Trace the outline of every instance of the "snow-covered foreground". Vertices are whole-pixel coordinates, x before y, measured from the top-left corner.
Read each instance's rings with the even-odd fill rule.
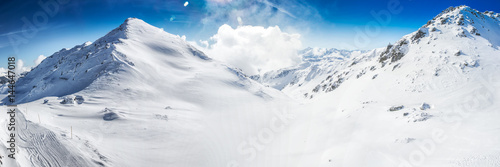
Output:
[[[99,99],[99,97],[88,97],[89,100],[80,105],[76,104],[66,105],[60,104],[56,97],[49,98],[48,104],[43,104],[43,99],[26,105],[19,105],[19,108],[27,107],[27,113],[25,109],[23,113],[30,122],[25,124],[19,123],[18,127],[28,125],[28,128],[20,128],[17,132],[21,134],[20,138],[31,136],[27,141],[18,142],[20,150],[18,154],[18,162],[23,166],[69,166],[64,164],[72,163],[77,160],[65,159],[58,154],[81,156],[85,158],[79,166],[163,166],[167,164],[174,166],[221,166],[231,160],[239,158],[238,149],[238,144],[247,140],[247,134],[255,133],[256,127],[267,128],[271,117],[288,117],[287,113],[282,113],[285,108],[281,109],[272,103],[260,102],[250,99],[241,99],[233,96],[234,100],[243,101],[239,106],[229,107],[229,102],[219,102],[218,108],[199,110],[171,102],[170,108],[166,109],[164,105],[153,102],[116,101],[109,99]],[[106,114],[113,112],[119,117],[108,121],[104,120]],[[17,122],[23,122],[23,116],[19,114]],[[57,150],[57,154],[40,154]],[[292,106],[287,102],[281,102],[285,106]],[[47,156],[53,158],[46,161]],[[47,131],[44,127],[52,131]]]
[[[19,97],[17,120],[18,149],[16,160],[6,162],[13,166],[271,166],[296,166],[359,166],[402,167],[423,166],[440,167],[444,166],[467,167],[500,166],[500,115],[499,109],[500,82],[499,15],[494,13],[480,13],[467,6],[448,9],[417,31],[404,37],[393,45],[370,51],[350,51],[309,49],[304,51],[304,63],[299,66],[250,77],[236,69],[209,58],[179,37],[164,32],[138,19],[129,19],[122,25],[94,43],[87,43],[71,49],[65,49],[44,60],[40,65],[18,81]],[[3,127],[0,132],[1,147],[5,147],[8,132]],[[7,126],[7,119],[2,119],[0,124]],[[0,106],[2,111],[7,110],[6,106]]]
[[[172,109],[165,109],[164,105],[153,102],[116,101],[99,97],[90,97],[82,104],[60,104],[56,97],[45,98],[50,101],[44,105],[42,100],[19,106],[29,122],[24,123],[23,117],[20,113],[17,118],[20,138],[29,137],[24,141],[18,142],[20,150],[17,161],[21,166],[65,166],[69,163],[79,162],[81,166],[224,166],[234,164],[242,166],[395,166],[408,163],[426,166],[499,166],[500,151],[497,147],[500,143],[500,126],[497,122],[499,117],[497,98],[499,84],[494,85],[496,92],[490,92],[487,83],[469,83],[463,86],[474,87],[474,90],[465,90],[461,87],[452,88],[423,95],[387,96],[380,97],[381,91],[368,84],[361,89],[350,87],[338,95],[316,100],[309,103],[300,105],[284,102],[279,105],[275,103],[258,102],[246,99],[232,99],[236,101],[245,101],[238,106],[232,105],[236,102],[219,103],[217,108],[200,110],[184,108],[180,105],[170,105]],[[120,117],[110,121],[103,120],[107,108]],[[392,112],[387,111],[392,105],[405,105],[404,109]],[[430,103],[431,109],[420,110],[422,102]]]

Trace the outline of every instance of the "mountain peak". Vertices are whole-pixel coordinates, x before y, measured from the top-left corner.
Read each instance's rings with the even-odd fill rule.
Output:
[[[153,27],[153,26],[147,23],[140,19],[133,17],[129,17],[131,18],[127,18],[119,27],[122,27],[124,29],[128,29],[134,27]]]
[[[124,22],[125,23],[127,23],[131,21],[140,21],[144,22],[144,21],[135,17],[131,17],[127,18]]]
[[[381,54],[379,60],[384,66],[388,59],[392,64],[406,55],[412,45],[420,47],[426,46],[430,46],[434,47],[437,43],[450,43],[450,39],[457,41],[466,42],[472,40],[485,39],[490,46],[500,46],[500,38],[498,38],[500,30],[500,18],[499,14],[491,11],[480,12],[467,6],[463,5],[462,6],[450,7],[444,10],[426,24],[416,31],[403,37],[393,45],[388,45],[386,49]],[[451,46],[461,46],[459,43]],[[453,48],[457,50],[461,48]],[[421,44],[419,43],[425,41]]]
[[[464,26],[471,25],[478,23],[493,22],[500,23],[500,14],[490,11],[480,12],[468,6],[462,5],[463,6],[450,7],[444,10],[427,23],[424,27],[428,27],[431,25],[435,26],[438,25],[455,24]]]
[[[120,26],[114,29],[104,36],[95,41],[94,44],[98,45],[105,44],[110,42],[114,43],[115,42],[119,42],[121,38],[122,39],[128,39],[132,38],[136,39],[141,38],[149,38],[160,35],[169,36],[174,36],[174,35],[164,32],[163,29],[158,28],[151,25],[140,19],[132,17],[130,17],[125,20]]]
[[[469,8],[471,7],[464,5],[460,5],[462,6],[457,6],[455,7],[451,6],[444,10],[434,18],[437,18],[443,15],[450,14],[457,14],[463,11],[469,11],[473,10],[476,11],[475,9]]]

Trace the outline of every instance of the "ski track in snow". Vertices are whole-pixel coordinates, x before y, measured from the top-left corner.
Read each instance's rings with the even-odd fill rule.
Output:
[[[26,120],[23,114],[17,110],[18,112],[16,113],[18,125],[19,130],[17,131],[19,140],[18,144],[20,148],[28,153],[31,166],[38,167],[67,167],[86,166],[90,166],[81,156],[75,155],[64,146],[57,138],[55,133],[49,130],[30,121]]]

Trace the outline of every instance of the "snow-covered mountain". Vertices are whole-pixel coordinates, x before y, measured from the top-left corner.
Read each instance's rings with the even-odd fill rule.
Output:
[[[357,56],[349,58],[350,52],[346,52],[340,56],[326,57],[313,53],[312,49],[307,50],[303,57],[313,57],[312,62],[308,58],[298,67],[269,72],[261,76],[252,76],[256,80],[266,85],[270,85],[288,94],[292,97],[301,97],[312,98],[320,92],[327,93],[335,90],[348,80],[355,80],[365,77],[374,80],[382,75],[393,74],[406,69],[404,77],[396,79],[411,78],[411,83],[406,82],[404,85],[411,91],[422,91],[423,83],[416,84],[414,80],[424,80],[420,75],[427,74],[436,78],[424,78],[432,81],[446,77],[437,76],[450,73],[457,74],[448,70],[463,71],[459,74],[466,78],[467,72],[476,68],[483,61],[491,62],[488,57],[495,58],[494,54],[498,51],[500,37],[499,14],[487,11],[482,13],[467,6],[449,7],[418,30],[405,36],[393,44],[389,44],[387,47],[364,52],[357,52]],[[456,79],[452,79],[451,83],[460,82]],[[485,60],[481,60],[480,55],[485,55]]]
[[[343,61],[325,69],[307,69],[304,73],[324,72],[298,84],[284,84],[283,92],[305,103],[304,113],[298,117],[307,119],[289,128],[295,130],[287,137],[298,138],[307,133],[305,141],[291,141],[292,145],[301,145],[299,149],[288,150],[295,153],[307,152],[308,163],[301,163],[297,166],[452,166],[456,167],[475,166],[498,166],[500,162],[500,152],[496,146],[500,144],[500,125],[496,120],[500,119],[499,107],[500,83],[500,48],[499,44],[500,18],[498,13],[490,12],[479,12],[466,6],[460,6],[447,9],[416,31],[403,37],[395,43],[384,48],[376,49]],[[279,71],[266,78],[278,78],[278,81],[268,80],[264,82],[279,85],[280,75]]]
[[[203,77],[202,73],[218,75],[210,76],[210,80],[232,80],[238,80],[231,84],[245,88],[254,87],[254,82],[248,79],[239,71],[212,60],[203,53],[184,41],[181,37],[169,34],[158,28],[152,26],[139,19],[129,18],[120,26],[94,42],[88,42],[70,49],[62,49],[46,59],[38,66],[17,82],[17,103],[23,103],[49,96],[63,96],[83,91],[91,93],[104,90],[124,92],[138,96],[148,97],[151,90],[170,90],[165,96],[177,97],[189,96],[190,93],[177,88],[193,85],[198,89],[204,84],[197,85],[199,78]]]
[[[62,50],[47,58],[18,82],[18,93],[19,152],[13,166],[284,166],[400,166],[451,166],[455,167],[486,166],[500,166],[500,128],[499,120],[500,70],[500,15],[493,12],[479,12],[465,5],[447,9],[416,31],[385,47],[368,51],[349,51],[330,49],[308,48],[301,52],[303,63],[298,66],[270,72],[263,75],[248,77],[241,72],[209,58],[178,36],[169,34],[138,19],[130,19],[97,41]],[[2,150],[6,150],[6,135],[0,135]],[[0,124],[7,125],[7,119],[2,119]]]
[[[287,97],[277,90],[263,86],[239,71],[211,59],[178,36],[167,33],[161,29],[152,26],[139,19],[129,18],[120,26],[94,42],[88,42],[70,49],[63,49],[48,57],[24,77],[17,81],[17,103],[23,111],[18,120],[25,128],[20,129],[19,154],[15,162],[22,166],[164,166],[201,166],[208,161],[214,161],[212,165],[221,166],[226,161],[217,161],[218,154],[211,154],[212,149],[229,150],[235,152],[239,141],[233,138],[243,138],[248,132],[244,128],[261,125],[277,111],[288,106],[291,101]],[[214,146],[210,144],[221,142],[220,138],[226,135],[234,135],[224,146]],[[241,125],[241,129],[230,126],[233,122],[248,122],[248,125]],[[30,139],[44,136],[51,136],[40,141]],[[8,138],[2,138],[2,148],[4,143]],[[61,157],[51,157],[62,154],[67,156]]]
[[[18,94],[18,103],[28,102],[39,99],[46,96],[61,96],[78,92],[88,87],[97,87],[94,85],[99,85],[97,89],[105,89],[100,86],[117,86],[99,83],[108,80],[119,79],[118,75],[128,75],[126,80],[145,80],[143,77],[165,74],[159,65],[161,63],[169,63],[176,64],[178,60],[180,68],[183,61],[190,61],[197,62],[197,59],[206,60],[210,60],[205,55],[182,40],[177,36],[165,33],[161,30],[146,24],[141,20],[130,18],[117,28],[112,31],[105,36],[92,43],[88,42],[70,49],[63,49],[46,59],[25,77],[19,79],[17,92]],[[158,56],[160,53],[169,56]],[[132,52],[127,56],[127,51]],[[118,85],[119,81],[113,83]],[[140,50],[143,48],[148,50]]]

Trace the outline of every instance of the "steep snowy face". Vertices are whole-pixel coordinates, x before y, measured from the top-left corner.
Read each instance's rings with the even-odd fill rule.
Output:
[[[467,6],[460,6],[458,7],[451,7],[445,10],[441,13],[428,22],[423,28],[428,28],[432,31],[435,31],[439,28],[447,28],[458,36],[465,37],[470,36],[468,37],[480,36],[488,40],[491,44],[499,46],[500,42],[500,32],[498,31],[500,28],[500,14],[490,11],[480,12]]]
[[[99,89],[105,89],[111,85],[119,85],[118,81],[114,83],[109,81],[129,76],[127,80],[144,79],[143,77],[152,76],[157,78],[164,75],[158,74],[168,72],[169,70],[162,71],[162,66],[175,67],[174,69],[184,68],[189,69],[181,64],[191,61],[194,62],[205,62],[211,60],[201,52],[185,42],[181,37],[164,32],[163,30],[150,25],[139,19],[129,18],[117,28],[113,30],[103,37],[92,43],[88,42],[70,49],[62,49],[46,59],[24,77],[19,79],[17,83],[17,103],[22,103],[31,101],[48,96],[61,96],[74,93],[82,90],[86,88]],[[94,82],[99,82],[95,84],[100,86],[90,86]]]
[[[380,57],[380,62],[395,62],[399,60],[407,54],[410,45],[422,45],[434,43],[457,41],[455,46],[462,46],[464,45],[459,43],[472,40],[487,40],[489,44],[487,45],[495,46],[499,46],[500,42],[500,15],[497,13],[487,11],[482,13],[467,6],[461,6],[457,7],[452,7],[448,8],[428,22],[417,31],[402,38],[393,45],[388,45],[386,49]],[[448,40],[451,38],[456,40]]]

